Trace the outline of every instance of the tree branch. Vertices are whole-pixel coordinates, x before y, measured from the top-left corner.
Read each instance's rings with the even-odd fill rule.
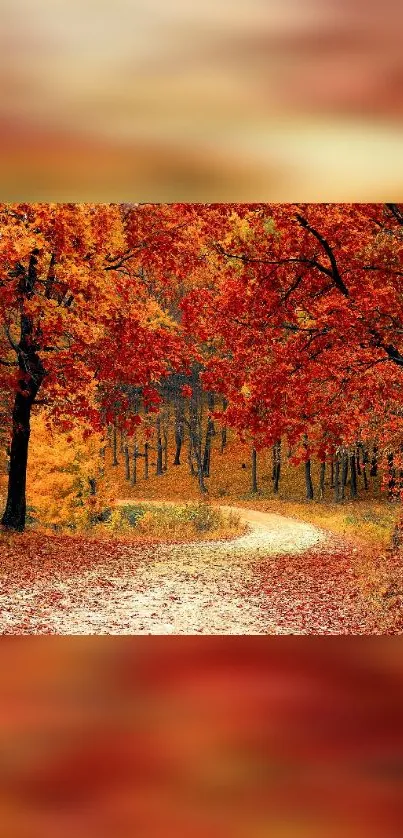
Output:
[[[296,218],[300,225],[311,233],[319,242],[325,251],[329,259],[331,266],[331,272],[324,271],[333,277],[334,282],[338,289],[345,297],[349,297],[349,290],[342,279],[338,269],[337,262],[332,249],[328,242],[316,229],[311,226],[305,217],[298,213],[297,213]]]

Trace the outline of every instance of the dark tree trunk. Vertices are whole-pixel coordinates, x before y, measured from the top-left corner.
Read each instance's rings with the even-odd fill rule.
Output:
[[[101,462],[100,469],[100,475],[102,478],[105,474],[105,466],[106,450],[106,446],[104,445],[100,450],[100,458]]]
[[[146,442],[144,446],[144,479],[148,480],[149,476],[149,443]]]
[[[340,456],[338,453],[335,455],[334,466],[334,500],[337,504],[340,500]]]
[[[200,395],[200,386],[197,374],[193,371],[192,382],[192,394],[189,404],[189,412],[190,464],[193,471],[192,452],[195,459],[197,468],[197,474],[200,492],[207,495],[208,489],[204,482],[202,447],[202,405]]]
[[[364,485],[364,488],[367,492],[369,488],[367,473],[367,465],[369,461],[369,458],[368,453],[366,448],[363,448],[363,460],[362,473]]]
[[[314,495],[312,479],[311,474],[311,462],[309,454],[309,447],[308,438],[306,434],[304,437],[304,448],[306,453],[306,457],[304,465],[305,482],[306,490],[306,500],[313,500]]]
[[[319,488],[319,495],[320,501],[324,499],[325,478],[326,466],[326,462],[322,461],[320,464]]]
[[[334,462],[333,458],[331,458],[330,467],[330,488],[334,489]]]
[[[305,475],[306,495],[306,500],[313,500],[314,494],[312,479],[311,474],[311,459],[307,459],[304,464]]]
[[[189,438],[188,460],[189,469],[190,473],[194,478],[197,474],[197,471],[194,466],[193,450],[193,446],[192,437],[190,433]]]
[[[113,456],[112,465],[114,466],[118,466],[119,464],[117,457],[117,426],[116,421],[114,422],[112,433],[112,450]]]
[[[30,429],[31,410],[45,376],[45,370],[37,352],[35,341],[32,317],[22,312],[21,317],[21,332],[20,339],[17,349],[20,377],[14,403],[12,419],[12,436],[10,450],[10,459],[8,479],[8,490],[5,510],[1,522],[4,527],[21,532],[25,529],[26,513],[26,483]],[[19,290],[22,298],[30,299],[34,293],[37,271],[37,260],[38,250],[31,253],[28,272],[22,271],[19,282]]]
[[[371,461],[370,476],[372,477],[376,477],[378,472],[378,460],[377,456],[378,450],[377,446],[373,446],[373,455]]]
[[[227,429],[225,424],[223,424],[221,428],[221,453],[223,454],[226,446],[227,444]],[[224,411],[228,408],[228,403],[226,399],[224,398],[223,397],[222,404],[222,410]]]
[[[89,482],[90,494],[91,496],[95,496],[97,492],[96,478],[88,478]]]
[[[361,468],[361,456],[359,455],[363,454],[363,452],[362,445],[358,445],[356,451],[356,472],[358,476],[361,476],[362,471]]]
[[[161,420],[159,416],[156,420],[156,426],[157,448],[157,453],[156,472],[157,476],[161,476],[163,473],[163,450],[161,434]]]
[[[254,494],[258,492],[257,473],[257,451],[253,446],[251,455],[252,469],[252,473],[251,490]]]
[[[211,444],[212,438],[215,432],[214,423],[212,419],[210,413],[207,420],[207,425],[205,443],[204,453],[203,458],[203,473],[205,477],[210,477],[211,452]],[[208,395],[208,407],[210,412],[214,410],[214,396],[211,392]]]
[[[341,459],[342,466],[341,475],[341,499],[344,500],[345,496],[345,488],[347,483],[348,471],[348,457],[347,452],[343,451]]]
[[[394,456],[392,452],[387,455],[388,467],[388,495],[390,500],[394,498],[395,494],[396,480],[396,470],[394,466]]]
[[[6,506],[1,523],[5,527],[19,531],[23,531],[25,527],[26,513],[26,480],[30,431],[30,419],[32,403],[30,399],[18,392],[15,398],[13,414],[13,426],[9,468],[8,491]]]
[[[124,449],[125,461],[125,476],[127,480],[130,480],[130,457],[129,448],[127,444],[126,444]]]
[[[175,456],[173,463],[175,465],[180,465],[180,459],[182,447],[184,436],[184,410],[183,401],[179,400],[175,405]]]
[[[120,453],[125,453],[125,446],[124,433],[122,428],[120,431]]]
[[[355,499],[357,496],[357,477],[356,462],[356,458],[354,454],[350,456],[350,495],[351,499]]]
[[[273,469],[272,473],[273,485],[273,490],[276,495],[279,490],[279,484],[281,473],[281,440],[278,440],[273,447]]]
[[[132,470],[131,483],[133,486],[136,485],[137,481],[137,460],[138,456],[137,445],[138,444],[134,443],[132,459]]]
[[[167,473],[168,465],[168,431],[166,426],[164,423],[163,428],[163,453],[164,457],[163,462],[163,471]]]

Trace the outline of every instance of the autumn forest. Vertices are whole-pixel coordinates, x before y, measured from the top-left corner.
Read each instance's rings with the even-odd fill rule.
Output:
[[[403,468],[403,204],[0,204],[0,499],[3,505],[0,532],[0,629],[1,633],[120,633],[363,634],[402,632]]]

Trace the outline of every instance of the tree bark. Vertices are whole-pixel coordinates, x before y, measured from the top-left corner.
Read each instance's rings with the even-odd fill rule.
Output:
[[[277,440],[273,447],[273,469],[272,473],[273,485],[273,491],[276,495],[279,490],[279,484],[281,473],[281,440]]]
[[[166,425],[164,422],[163,427],[163,471],[167,473],[168,465],[168,430]]]
[[[334,500],[337,504],[340,500],[340,457],[339,453],[336,453],[334,461]]]
[[[175,456],[173,463],[174,465],[179,466],[182,447],[184,435],[184,410],[183,401],[179,400],[175,405]]]
[[[160,477],[163,473],[163,450],[161,434],[161,418],[157,416],[156,423],[157,450],[156,475]]]
[[[348,456],[346,451],[343,451],[341,460],[342,464],[341,481],[341,499],[344,500],[345,496],[345,488],[347,483],[348,471]]]
[[[324,499],[325,478],[326,466],[326,462],[322,461],[320,464],[319,490],[319,495],[320,501]]]
[[[210,477],[211,452],[211,444],[212,438],[215,432],[214,423],[212,419],[210,413],[209,415],[207,421],[207,425],[205,443],[204,453],[203,458],[203,473],[205,477]],[[211,392],[208,395],[208,407],[210,412],[214,409],[214,396]]]
[[[223,424],[221,428],[221,454],[223,454],[227,444],[227,429],[225,424]],[[223,397],[222,404],[222,410],[224,411],[226,410],[228,406],[228,401],[224,398]]]
[[[149,477],[149,443],[146,442],[144,446],[144,478],[146,481]]]
[[[124,448],[125,462],[125,476],[127,480],[130,480],[130,459],[129,448],[127,444],[126,444]]]
[[[202,494],[208,494],[208,489],[204,482],[202,450],[202,405],[200,395],[200,386],[197,374],[194,370],[192,378],[192,395],[189,402],[189,414],[190,460],[191,467],[193,468],[192,461],[192,451],[196,462],[199,488]]]
[[[350,457],[350,495],[351,499],[355,499],[357,496],[357,477],[356,462],[356,458],[353,453]]]
[[[333,490],[334,488],[334,461],[332,456],[330,464],[330,486]]]
[[[311,460],[307,459],[304,464],[305,474],[306,496],[306,500],[313,500],[314,496],[313,484],[311,474]]]
[[[137,445],[138,444],[134,443],[132,459],[133,461],[132,466],[132,470],[131,483],[133,486],[136,485],[137,481],[137,458],[138,456]]]
[[[361,444],[359,444],[356,449],[356,472],[358,476],[361,476],[362,471],[361,466],[361,460],[360,455],[361,453],[363,457],[363,448]]]
[[[112,448],[113,456],[112,465],[114,466],[118,466],[119,464],[117,457],[117,449],[118,445],[117,440],[117,424],[115,420],[113,427],[112,434]]]
[[[314,495],[312,479],[311,474],[311,461],[309,455],[309,447],[308,438],[306,434],[304,437],[304,448],[306,453],[306,457],[304,465],[305,482],[306,490],[306,500],[313,500]]]
[[[377,456],[378,450],[377,446],[373,446],[373,455],[371,461],[370,476],[373,477],[377,476],[378,470],[378,460]]]
[[[387,455],[388,467],[388,495],[390,500],[394,499],[395,494],[396,480],[396,470],[394,466],[394,456],[392,452]]]
[[[30,430],[30,421],[32,408],[46,373],[41,360],[37,353],[32,317],[24,313],[23,306],[20,321],[21,330],[17,353],[20,376],[15,396],[12,418],[12,436],[10,450],[10,461],[8,479],[8,490],[5,510],[1,522],[4,527],[21,532],[25,529],[26,515],[26,483]],[[19,282],[19,289],[22,301],[33,296],[36,279],[38,253],[35,249],[31,254],[28,271],[22,271]]]
[[[368,453],[366,448],[363,448],[363,458],[362,473],[364,485],[364,488],[367,492],[369,488],[367,473],[367,465],[369,461],[369,458]]]
[[[1,522],[4,527],[22,532],[25,528],[26,514],[26,479],[28,459],[28,452],[30,433],[30,421],[32,401],[17,391],[14,404],[12,424],[13,424],[8,482],[8,492],[5,510]]]

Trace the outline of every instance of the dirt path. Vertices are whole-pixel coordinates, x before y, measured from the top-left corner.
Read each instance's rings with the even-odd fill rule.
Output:
[[[325,540],[327,536],[314,526],[275,514],[223,506],[223,512],[234,510],[249,527],[247,534],[233,540],[177,545],[160,545],[146,548],[125,544],[124,557],[119,566],[119,572],[106,561],[95,568],[65,580],[37,584],[15,597],[12,608],[8,607],[0,619],[0,630],[10,632],[22,622],[29,633],[94,634],[266,634],[290,633],[287,627],[281,626],[267,608],[267,595],[254,584],[257,567],[275,555],[280,563],[282,555],[301,553]],[[121,505],[134,502],[121,500]]]

